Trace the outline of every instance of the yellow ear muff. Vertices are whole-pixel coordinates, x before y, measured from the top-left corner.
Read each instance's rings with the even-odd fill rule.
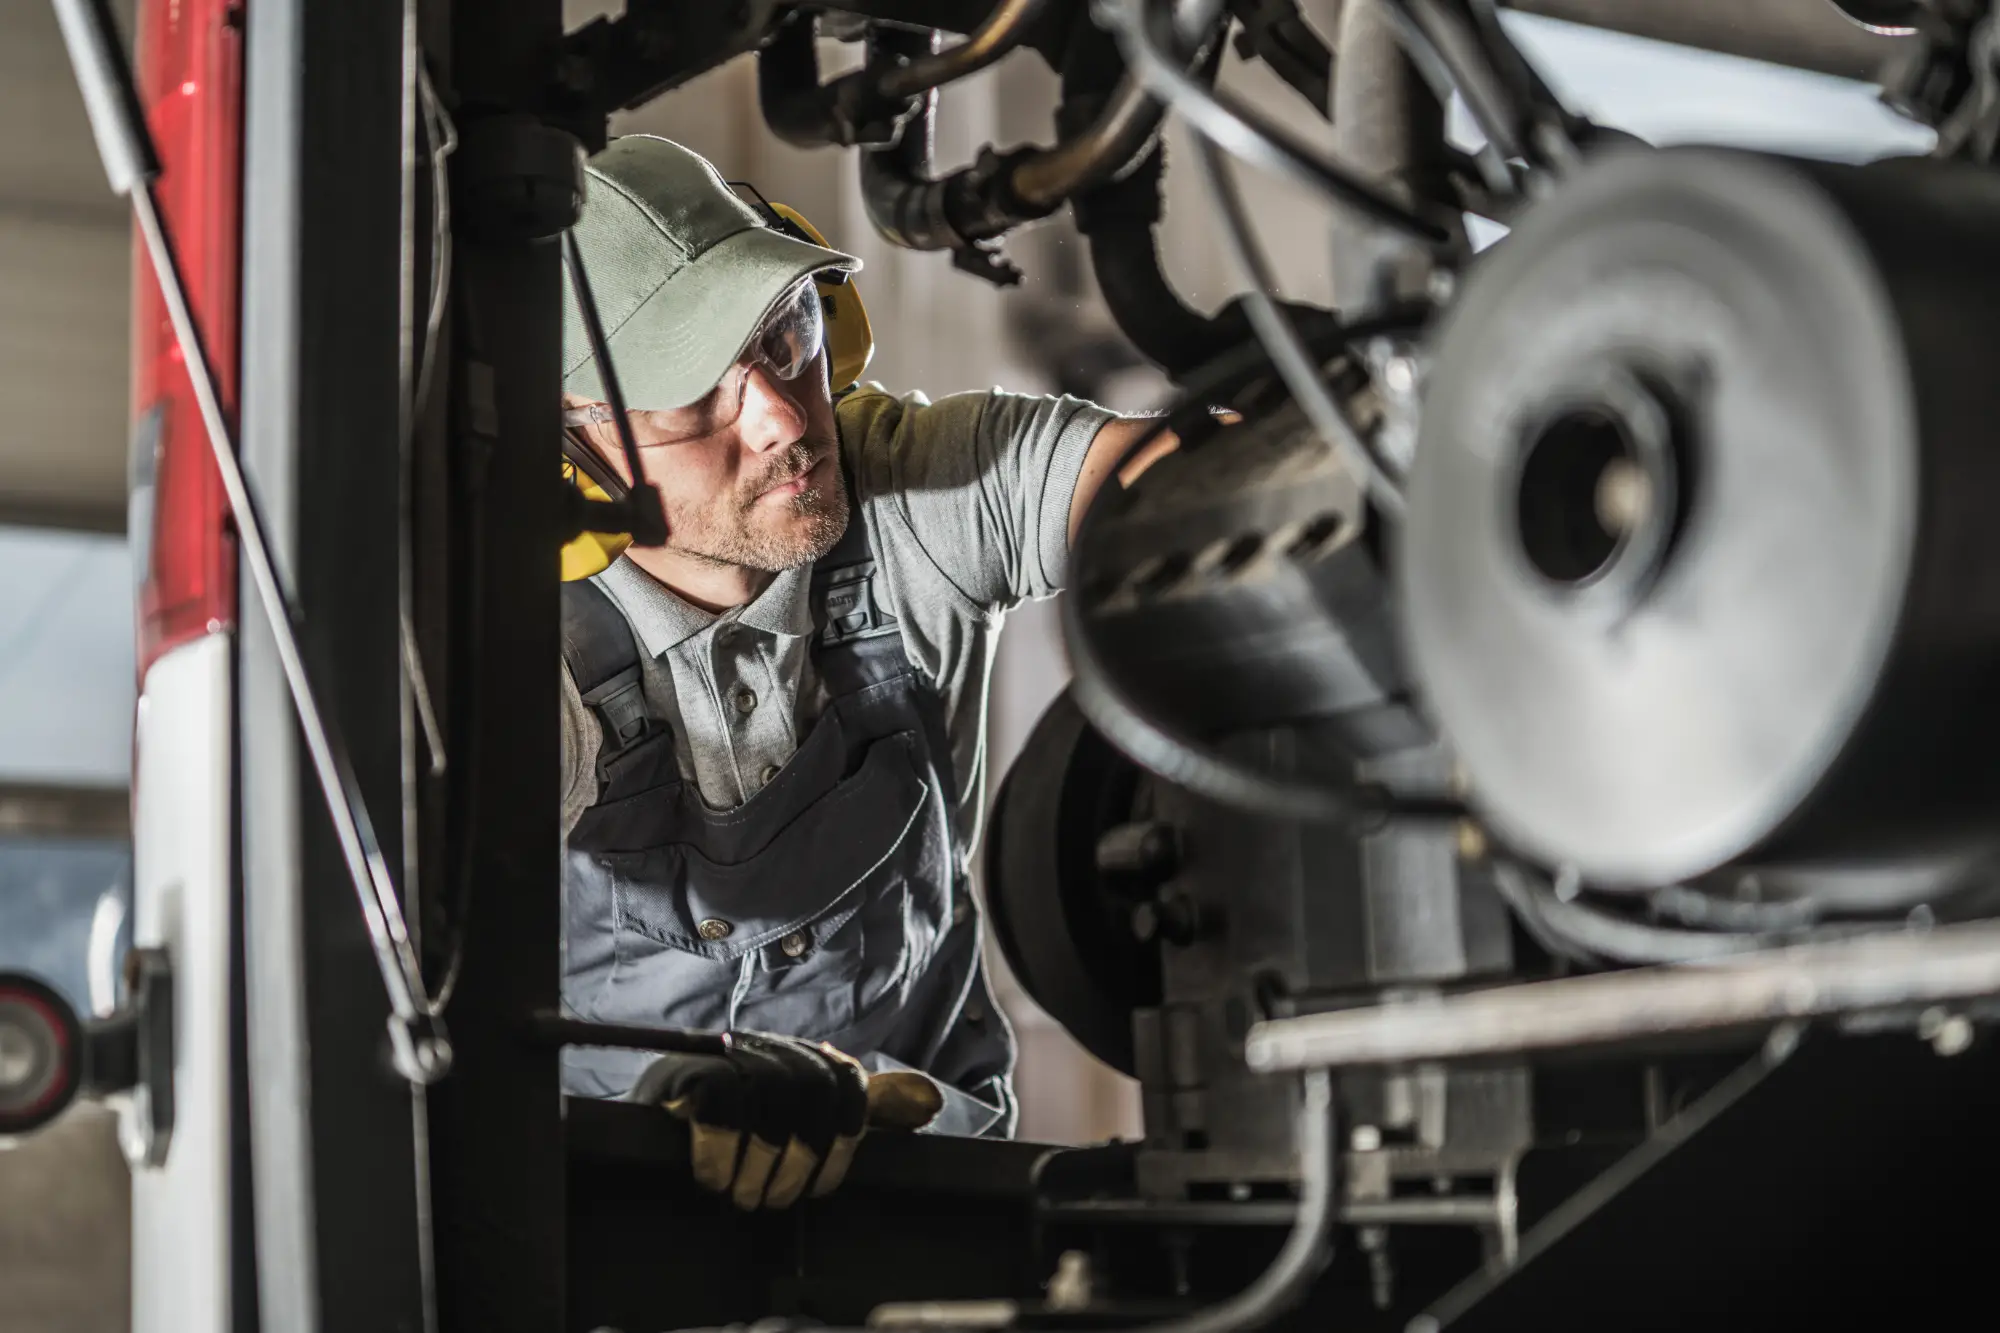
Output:
[[[859,382],[872,358],[874,339],[865,306],[852,278],[839,282],[815,280],[826,317],[826,335],[830,382],[833,392],[841,393]],[[804,232],[814,243],[831,248],[824,235],[794,209],[774,201],[768,206],[778,215]]]
[[[561,581],[568,582],[588,578],[604,569],[632,543],[629,534],[611,534],[584,532],[563,547],[561,553]],[[610,500],[610,496],[592,478],[580,474],[573,463],[565,458],[562,463],[563,476],[568,483],[577,487],[587,499]]]

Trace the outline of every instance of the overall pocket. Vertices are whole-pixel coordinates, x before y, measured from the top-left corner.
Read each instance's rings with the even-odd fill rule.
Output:
[[[873,742],[856,771],[804,806],[718,815],[739,834],[745,813],[783,826],[752,857],[730,864],[708,855],[702,828],[682,829],[682,840],[643,851],[598,854],[612,881],[617,975],[604,1004],[624,1021],[694,1027],[745,1027],[833,1041],[903,994],[934,948],[942,922],[927,903],[937,895],[912,889],[911,874],[948,842],[941,795],[918,768],[915,736],[902,732]]]

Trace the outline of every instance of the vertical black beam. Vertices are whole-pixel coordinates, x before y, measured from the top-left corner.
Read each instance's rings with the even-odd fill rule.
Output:
[[[447,65],[463,144],[454,165],[456,279],[452,307],[452,483],[459,611],[450,671],[458,854],[471,886],[462,977],[449,1015],[457,1058],[453,1074],[429,1094],[440,1324],[449,1330],[555,1333],[564,1325],[565,1164],[556,1055],[520,1042],[520,1021],[533,1010],[555,1008],[559,992],[558,521],[559,517],[560,275],[556,244],[495,234],[499,218],[478,202],[515,155],[488,149],[505,140],[510,115],[536,116],[561,24],[560,0],[452,5]]]
[[[390,863],[399,864],[400,757],[396,523],[402,37],[398,6],[335,0],[255,0],[247,8],[243,439],[247,463],[300,612],[303,653],[324,704],[338,721]],[[304,755],[265,626],[246,600],[241,641],[240,741],[246,933],[246,998],[261,1317],[268,1328],[420,1330],[423,1322],[411,1091],[385,1062],[387,1000],[324,804]]]

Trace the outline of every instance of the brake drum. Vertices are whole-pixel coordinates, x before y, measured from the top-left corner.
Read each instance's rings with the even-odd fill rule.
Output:
[[[1852,167],[1693,149],[1618,153],[1586,165],[1479,263],[1438,335],[1410,488],[1398,572],[1413,672],[1464,768],[1476,808],[1504,843],[1604,888],[1658,886],[1733,863],[1890,859],[1982,844],[2000,807],[2000,364],[2000,181],[1991,173],[1918,159]]]

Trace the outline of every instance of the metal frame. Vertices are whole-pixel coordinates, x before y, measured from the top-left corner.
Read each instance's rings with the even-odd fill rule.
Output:
[[[434,1203],[438,1317],[443,1328],[549,1331],[564,1327],[568,1225],[563,1111],[556,1049],[522,1040],[531,1016],[559,1008],[560,925],[558,664],[560,660],[558,566],[550,555],[561,539],[563,493],[554,468],[560,432],[560,251],[554,243],[500,238],[458,229],[449,335],[447,494],[417,522],[446,534],[453,577],[442,705],[452,738],[453,873],[470,877],[464,963],[451,1013],[455,1060],[452,1076],[427,1092]],[[562,31],[561,0],[455,5],[426,6],[430,51],[442,94],[458,104],[461,140],[470,146],[482,133],[481,121],[523,112],[553,122],[552,92],[522,78],[554,52]]]
[[[400,805],[400,655],[397,622],[396,526],[401,124],[401,20],[394,6],[354,7],[339,0],[259,0],[247,18],[244,225],[244,321],[241,435],[244,461],[301,614],[301,648],[330,709],[346,721],[358,787],[373,809]],[[410,1090],[385,1062],[387,1004],[329,818],[289,718],[290,702],[268,626],[246,599],[239,645],[240,802],[245,896],[245,1001],[261,1323],[274,1329],[419,1328],[423,1315],[417,1161]],[[399,861],[400,829],[382,828],[387,858]]]

